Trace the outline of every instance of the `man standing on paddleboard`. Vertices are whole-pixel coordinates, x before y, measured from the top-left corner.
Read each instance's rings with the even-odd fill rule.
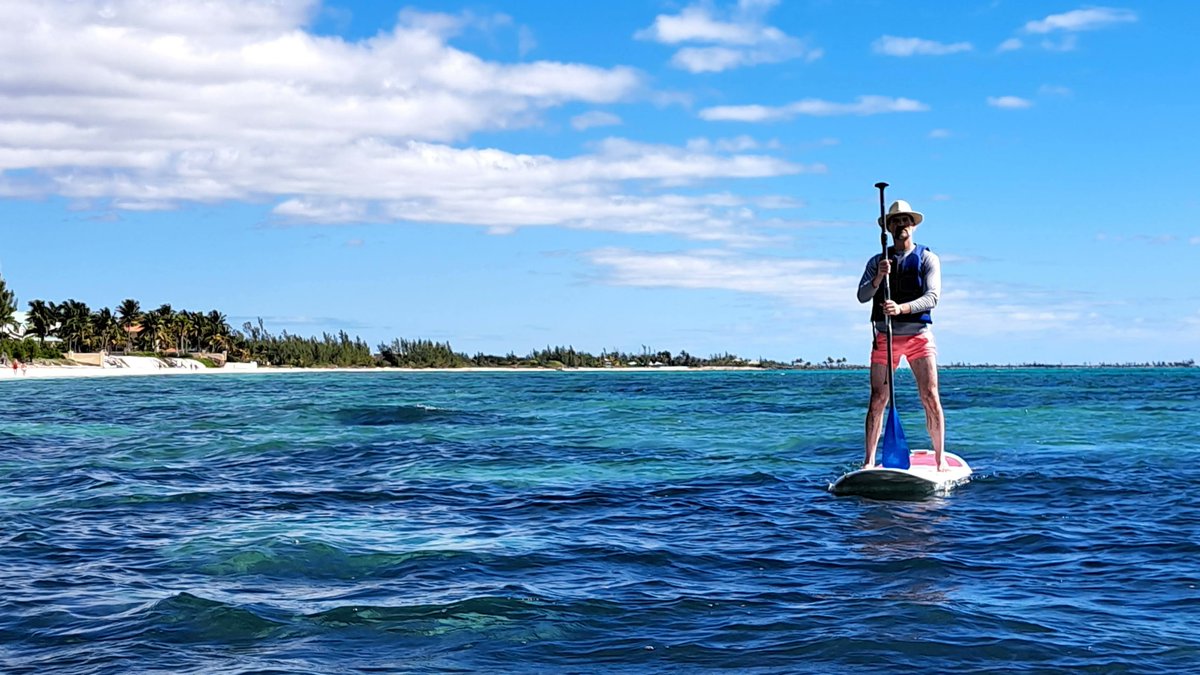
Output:
[[[892,236],[893,245],[888,250],[889,258],[877,254],[868,261],[858,289],[858,299],[862,304],[874,300],[871,319],[874,326],[874,338],[871,356],[871,396],[865,424],[865,469],[875,466],[876,447],[880,438],[884,411],[889,402],[888,378],[903,356],[907,359],[916,381],[926,416],[926,423],[939,471],[947,470],[944,458],[944,417],[939,394],[935,343],[931,325],[931,313],[938,301],[941,285],[940,260],[932,251],[914,241],[915,230],[923,220],[923,214],[913,210],[907,201],[897,200],[889,208],[884,226]],[[889,370],[887,355],[885,314],[891,317],[893,340],[893,362]],[[883,279],[890,276],[891,300],[884,300]]]

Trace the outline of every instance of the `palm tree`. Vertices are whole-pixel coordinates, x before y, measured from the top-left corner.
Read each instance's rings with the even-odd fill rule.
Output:
[[[186,313],[190,324],[187,337],[187,351],[192,351],[193,344],[196,351],[201,351],[203,344],[203,338],[207,330],[207,316],[203,313],[198,311],[192,312],[190,311]]]
[[[141,321],[142,331],[139,335],[139,340],[143,349],[147,351],[154,352],[158,352],[158,343],[162,328],[162,320],[160,315],[155,310],[144,314]]]
[[[57,325],[57,309],[53,303],[47,304],[44,300],[37,299],[29,302],[28,324],[30,332],[39,338],[39,342],[44,344],[45,338],[53,333]]]
[[[119,324],[126,337],[126,352],[132,351],[133,333],[133,328],[141,323],[143,315],[140,308],[140,304],[137,300],[131,299],[126,299],[118,307]]]
[[[77,347],[82,348],[87,346],[91,338],[92,328],[90,320],[91,311],[85,303],[73,299],[69,299],[57,306],[59,317],[59,335],[68,346],[69,350],[74,351]]]
[[[4,279],[0,277],[0,335],[7,334],[10,327],[15,331],[20,326],[15,317],[17,305],[17,300],[14,293],[8,288]]]
[[[173,326],[174,312],[170,304],[164,304],[146,315],[146,332],[150,333],[149,337],[151,341],[151,351],[159,351],[159,343],[164,337],[169,339]]]
[[[111,310],[106,307],[91,315],[92,328],[98,344],[101,350],[108,351],[113,343],[120,339],[120,327],[116,318]]]
[[[173,323],[176,333],[178,350],[181,355],[188,350],[186,348],[189,344],[189,338],[195,326],[193,317],[193,313],[186,310],[182,310],[173,317]]]
[[[216,310],[212,310],[207,315],[203,315],[203,324],[205,332],[202,338],[204,348],[212,352],[221,351],[227,351],[231,343],[230,338],[230,328],[224,315]]]

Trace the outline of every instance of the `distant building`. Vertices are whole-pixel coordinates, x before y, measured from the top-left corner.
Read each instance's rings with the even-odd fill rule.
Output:
[[[13,339],[23,339],[26,334],[28,316],[28,312],[18,311],[13,314],[15,326],[9,325],[3,327],[3,333],[5,337]]]
[[[22,311],[18,311],[13,314],[16,327],[10,326],[5,327],[2,331],[5,337],[19,340],[35,336],[29,332],[28,312]],[[53,336],[47,336],[44,341],[47,343],[56,343],[61,342],[60,338]]]

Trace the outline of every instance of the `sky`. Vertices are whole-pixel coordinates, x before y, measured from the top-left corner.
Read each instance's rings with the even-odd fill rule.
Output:
[[[1200,256],[1197,10],[1191,3],[1162,0],[1109,5],[1007,0],[896,2],[845,0],[425,2],[174,0],[0,1],[0,272],[20,301],[79,299],[98,309],[134,297],[144,306],[223,312],[234,327],[261,317],[270,331],[311,335],[344,330],[375,345],[400,337],[449,341],[457,351],[503,354],[565,344],[583,350],[730,352],[748,358],[867,361],[872,327],[855,291],[867,259],[879,251],[879,181],[926,216],[914,237],[942,260],[943,293],[933,318],[942,363],[1078,363],[1200,359],[1200,287],[1187,271]]]

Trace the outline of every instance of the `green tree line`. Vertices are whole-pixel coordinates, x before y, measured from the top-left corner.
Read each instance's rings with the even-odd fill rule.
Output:
[[[205,312],[174,309],[169,303],[146,311],[136,299],[126,299],[114,309],[106,307],[95,309],[76,299],[53,302],[37,299],[29,301],[24,340],[7,337],[20,326],[15,316],[19,302],[4,280],[0,277],[0,353],[24,361],[61,358],[64,352],[122,351],[127,354],[157,355],[226,354],[233,361],[257,361],[267,365],[304,367],[319,366],[372,366],[378,363],[367,344],[358,338],[351,339],[343,330],[336,335],[305,338],[284,332],[277,337],[266,330],[260,318],[257,325],[246,322],[243,331],[232,329],[223,313],[216,310]]]
[[[766,368],[786,368],[790,365],[772,361],[751,362],[729,353],[711,355],[707,358],[700,358],[683,351],[676,354],[666,351],[658,351],[645,347],[639,352],[624,352],[618,349],[604,350],[598,355],[576,349],[572,346],[548,346],[521,356],[511,352],[505,355],[491,355],[480,352],[472,356],[454,350],[449,342],[439,343],[428,340],[409,340],[397,338],[390,343],[379,344],[378,348],[381,365],[411,368],[506,367],[569,368],[606,368],[671,366],[676,367],[739,367],[756,366]]]
[[[303,367],[331,366],[342,367],[365,367],[378,365],[377,359],[372,355],[369,345],[357,337],[351,339],[345,331],[340,331],[336,336],[324,333],[320,339],[313,337],[305,338],[284,332],[278,337],[267,331],[260,317],[255,325],[247,321],[243,326],[244,332],[234,331],[230,356],[239,361],[256,361],[265,365]]]
[[[126,299],[114,310],[107,307],[93,309],[80,300],[68,299],[58,303],[38,299],[29,301],[25,334],[44,344],[47,338],[57,338],[62,349],[69,351],[112,351],[161,353],[220,352],[229,350],[233,344],[233,335],[224,315],[216,310],[205,312],[172,309],[172,305],[164,304],[152,310],[143,311],[138,300]]]
[[[314,337],[304,337],[283,332],[277,336],[267,330],[262,319],[244,323],[241,331],[231,328],[225,315],[216,309],[205,312],[174,309],[169,303],[146,311],[136,299],[126,299],[113,309],[106,307],[95,309],[76,299],[53,302],[37,299],[29,301],[24,340],[0,338],[0,352],[21,360],[61,358],[63,351],[121,351],[128,354],[175,355],[225,353],[230,361],[256,361],[264,365],[304,367],[360,367],[383,366],[413,368],[516,367],[552,368],[754,366],[776,369],[792,365],[769,361],[750,362],[728,352],[703,358],[682,351],[675,353],[643,347],[639,353],[604,349],[598,356],[569,346],[548,346],[521,355],[511,352],[499,356],[480,352],[472,356],[455,351],[449,342],[400,338],[378,345],[376,354],[358,337],[351,338],[345,331]],[[15,315],[18,304],[15,296],[0,277],[0,337],[19,327]]]

